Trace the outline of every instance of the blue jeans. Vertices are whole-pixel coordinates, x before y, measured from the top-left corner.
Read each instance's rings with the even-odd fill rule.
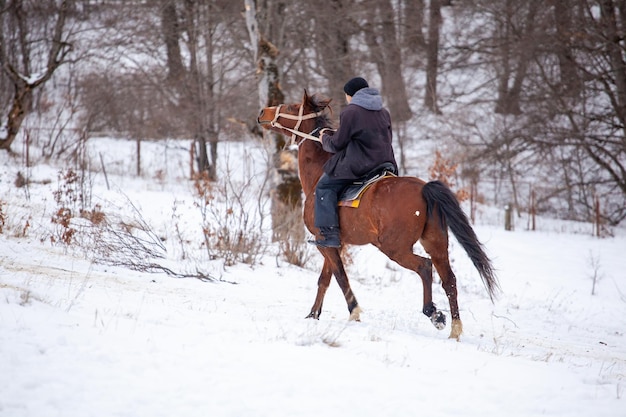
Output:
[[[338,210],[338,199],[341,192],[354,181],[350,179],[333,179],[324,173],[317,184],[315,192],[315,227],[339,227]]]

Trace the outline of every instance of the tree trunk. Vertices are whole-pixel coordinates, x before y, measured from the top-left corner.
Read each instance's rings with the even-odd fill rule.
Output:
[[[205,120],[209,144],[209,154],[210,158],[208,171],[210,178],[217,179],[218,139],[218,133],[220,130],[218,123],[219,119],[218,112],[219,107],[214,92],[214,85],[216,84],[214,66],[213,68],[214,52],[214,42],[212,29],[205,32],[205,53],[206,67],[205,74],[202,80],[204,84],[203,90],[205,99]],[[219,18],[214,17],[213,0],[210,0],[203,9],[204,25],[213,28],[219,23]]]
[[[552,0],[552,10],[554,17],[554,23],[556,31],[555,53],[559,62],[559,68],[561,88],[564,93],[572,97],[578,95],[582,88],[581,81],[576,69],[576,64],[574,58],[574,53],[570,47],[572,35],[575,27],[572,21],[572,11],[567,3],[560,0]]]
[[[507,5],[505,38],[501,40],[504,49],[506,48],[502,55],[504,69],[501,73],[501,77],[500,81],[496,106],[495,113],[516,115],[521,114],[520,101],[523,83],[526,77],[528,68],[535,49],[535,19],[539,5],[539,0],[529,0],[526,17],[521,24],[521,35],[515,35],[512,30],[509,30],[514,23],[510,10],[511,3],[507,1]],[[510,49],[513,43],[518,51],[515,61],[515,66],[511,69],[509,60],[514,60]],[[513,76],[512,83],[509,76]]]
[[[382,81],[381,91],[384,96],[394,122],[404,122],[410,119],[412,115],[407,96],[402,70],[402,57],[396,33],[393,8],[390,0],[381,0],[370,11],[366,33],[366,40],[373,56],[373,61],[377,63],[377,67]]]
[[[264,130],[263,134],[267,136],[273,145],[272,164],[270,178],[271,184],[271,212],[273,232],[273,241],[284,241],[289,240],[300,241],[304,240],[304,232],[301,221],[296,220],[301,217],[302,210],[301,187],[298,175],[297,157],[296,152],[286,149],[284,136]],[[259,99],[260,107],[272,106],[284,103],[285,98],[280,85],[280,74],[278,64],[278,48],[260,32],[258,17],[262,11],[257,12],[257,5],[255,0],[245,0],[246,22],[257,66]],[[280,15],[273,13],[271,22],[262,22],[270,25],[281,21]],[[281,11],[282,7],[277,7],[274,12]],[[271,26],[267,31],[272,32]],[[269,8],[273,6],[265,4]]]
[[[626,63],[624,59],[624,37],[626,34],[626,28],[619,28],[616,19],[617,10],[613,0],[601,0],[602,21],[606,28],[607,39],[606,40],[607,54],[610,61],[610,65],[614,79],[616,93],[613,107],[615,108],[616,114],[622,125],[622,129],[626,134]],[[626,9],[621,0],[622,10]]]
[[[180,30],[178,18],[178,13],[176,7],[176,0],[161,0],[161,26],[166,50],[168,74],[168,81],[176,84],[181,83],[185,73],[180,46]]]
[[[0,149],[11,152],[11,145],[16,138],[23,121],[31,107],[33,94],[29,85],[25,83],[16,83],[14,86],[15,91],[11,107],[6,125],[0,132]]]
[[[404,7],[403,26],[403,44],[411,50],[415,51],[426,48],[426,40],[422,31],[424,23],[424,11],[425,9],[424,0],[403,0]]]
[[[349,43],[351,35],[355,30],[351,19],[346,17],[348,10],[344,7],[345,0],[315,0],[310,5],[312,9],[325,12],[312,12],[316,34],[319,38],[315,45],[322,72],[328,83],[328,95],[332,100],[332,107],[339,110],[346,105],[343,86],[351,77],[364,75],[353,72],[353,60],[351,59]]]
[[[212,127],[207,120],[209,109],[207,101],[207,89],[198,56],[200,44],[200,25],[207,23],[203,20],[202,9],[202,5],[192,0],[185,0],[185,19],[186,23],[185,30],[187,34],[187,44],[189,52],[189,71],[186,83],[186,93],[192,105],[189,112],[194,132],[194,138],[197,148],[197,166],[199,172],[206,172],[209,180],[216,180],[217,172],[214,161],[209,160],[209,154],[207,150],[207,144],[212,141],[216,142],[216,139],[208,138],[212,131]]]
[[[426,88],[424,102],[425,107],[432,112],[438,114],[440,113],[437,102],[437,84],[439,43],[441,20],[441,0],[431,0],[429,12],[429,26],[428,33],[427,56],[426,81]]]

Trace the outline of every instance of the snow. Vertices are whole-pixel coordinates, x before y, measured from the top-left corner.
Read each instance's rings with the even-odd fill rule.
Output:
[[[30,86],[34,85],[39,82],[45,77],[46,77],[48,73],[48,69],[44,69],[40,71],[29,75],[18,74],[20,78],[24,81]]]
[[[174,278],[162,273],[148,273],[97,263],[75,248],[49,243],[57,168],[42,163],[28,170],[32,180],[52,179],[51,183],[32,182],[26,193],[12,185],[17,171],[27,171],[8,155],[0,155],[0,213],[6,217],[4,232],[0,234],[0,417],[39,416],[402,416],[413,415],[512,416],[625,416],[626,332],[626,229],[615,228],[615,236],[599,239],[591,236],[592,226],[538,219],[539,231],[504,231],[496,208],[482,207],[475,229],[497,269],[503,292],[493,305],[466,255],[452,238],[451,257],[458,281],[464,332],[460,342],[447,339],[449,328],[438,332],[421,312],[422,286],[416,275],[397,266],[370,246],[352,248],[347,269],[354,291],[364,311],[361,322],[349,322],[345,302],[335,282],[328,291],[320,321],[304,319],[313,302],[321,262],[314,250],[305,269],[287,264],[270,251],[256,264],[224,267],[217,261],[205,260],[217,281]],[[165,143],[143,143],[142,156],[148,160],[143,177],[133,177],[132,143],[102,140],[91,143],[93,155],[103,154],[112,188],[108,191],[102,172],[93,174],[93,200],[102,204],[105,211],[121,207],[131,217],[129,204],[113,203],[123,192],[172,247],[174,221],[193,240],[201,219],[193,205],[192,186],[183,177],[188,153]],[[256,149],[250,143],[227,144],[231,162]],[[183,260],[179,251],[167,247],[173,265],[199,261],[200,255]],[[435,303],[447,313],[446,297],[439,284],[434,284]],[[239,172],[251,175],[248,163],[241,163]],[[157,170],[166,170],[165,179],[155,180]],[[28,219],[30,232],[19,233]],[[598,278],[592,295],[593,275]]]

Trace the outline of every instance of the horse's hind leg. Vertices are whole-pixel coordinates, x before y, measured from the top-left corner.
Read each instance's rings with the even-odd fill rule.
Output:
[[[443,288],[449,301],[451,318],[452,318],[450,337],[458,341],[463,329],[458,306],[457,293],[456,278],[451,268],[448,255],[448,245],[447,234],[444,235],[439,229],[439,234],[431,235],[432,231],[427,228],[420,242],[426,251],[431,257],[433,263],[441,279]]]
[[[451,331],[449,337],[454,339],[459,340],[461,334],[463,329],[458,306],[456,278],[451,268],[448,257],[447,250],[444,256],[433,256],[432,259],[434,265],[442,281],[442,286],[449,301],[451,318],[452,318]]]
[[[411,249],[402,251],[389,249],[381,246],[380,249],[391,259],[407,269],[417,272],[421,279],[423,284],[423,312],[431,321],[438,330],[442,330],[445,326],[446,319],[444,314],[438,310],[432,300],[432,263],[430,259],[414,254]]]

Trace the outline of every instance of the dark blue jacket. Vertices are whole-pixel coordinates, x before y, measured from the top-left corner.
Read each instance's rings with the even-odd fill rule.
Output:
[[[356,179],[361,178],[380,165],[387,162],[392,163],[397,171],[397,167],[392,146],[392,127],[390,114],[382,105],[382,99],[377,89],[367,88],[358,91],[354,95],[350,104],[341,112],[339,128],[334,132],[325,133],[322,137],[323,150],[334,154],[324,166],[325,174],[334,179]]]

